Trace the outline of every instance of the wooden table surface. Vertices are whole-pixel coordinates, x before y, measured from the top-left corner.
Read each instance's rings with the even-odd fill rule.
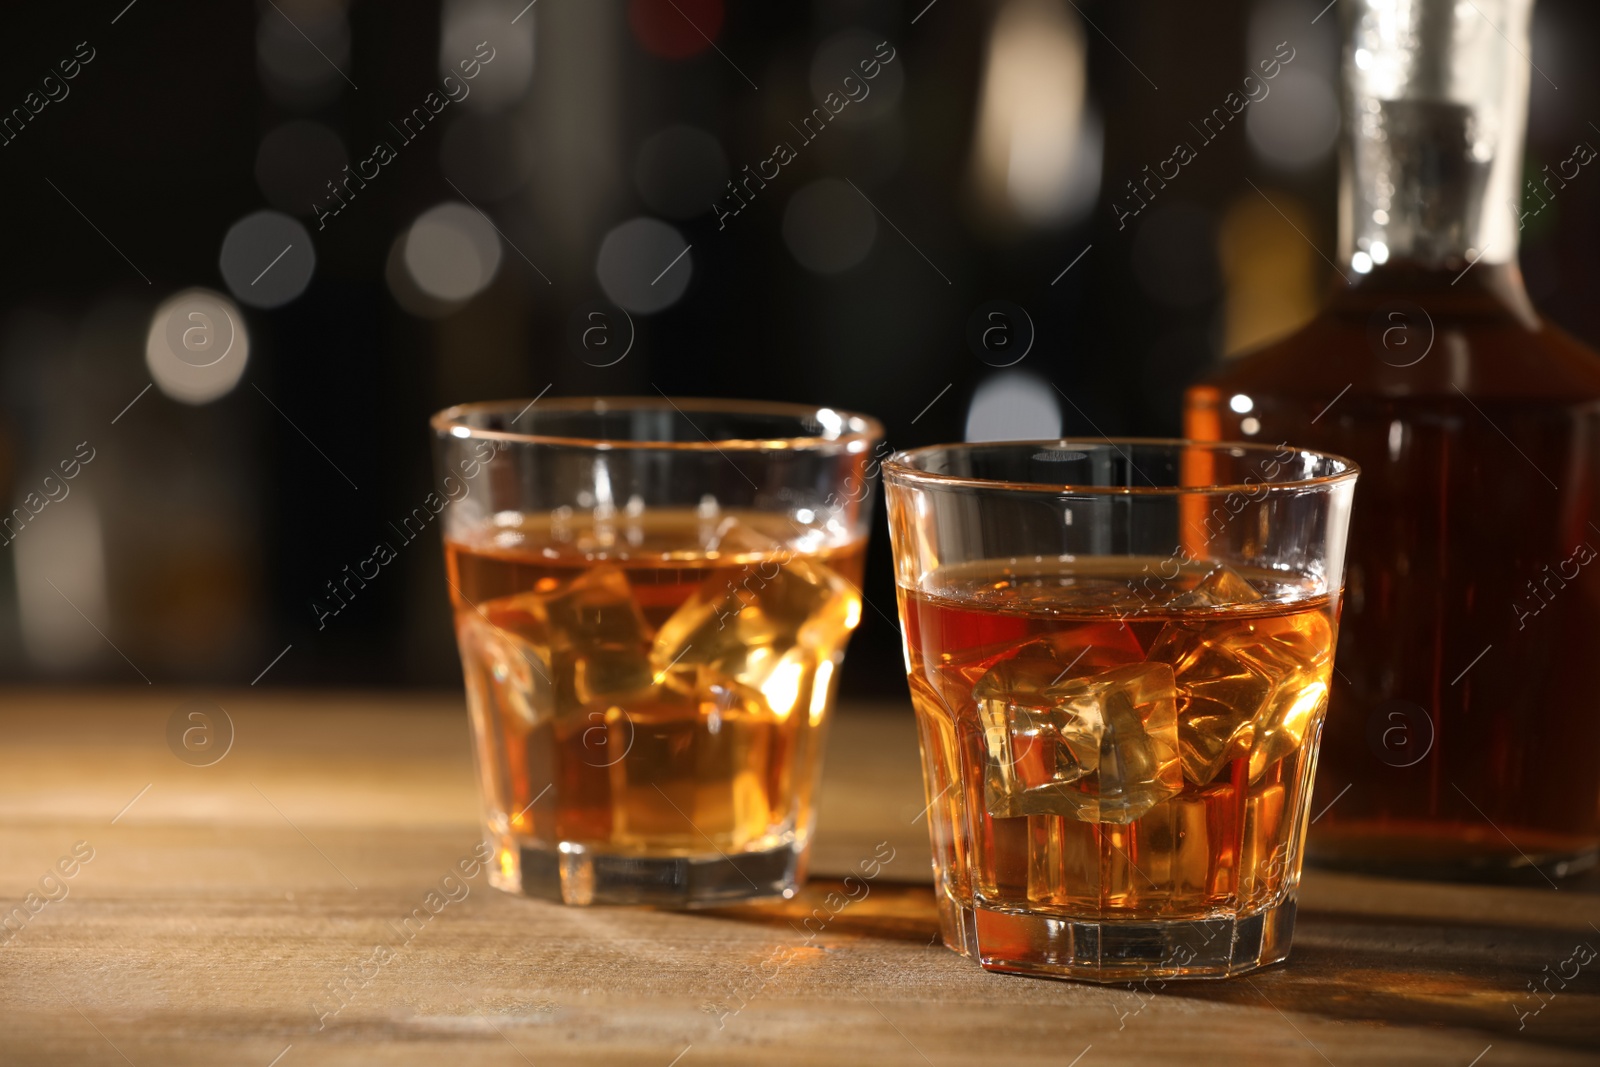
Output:
[[[477,878],[444,886],[442,910],[395,932],[480,838],[464,711],[459,697],[320,693],[212,693],[234,723],[233,747],[214,766],[187,766],[167,748],[168,718],[191,694],[150,691],[7,692],[0,705],[0,911],[27,914],[14,934],[0,928],[0,1064],[236,1064],[258,1067],[322,1064],[830,1064],[1257,1064],[1555,1064],[1600,1062],[1600,959],[1571,972],[1577,944],[1600,946],[1600,896],[1595,881],[1520,889],[1448,886],[1308,873],[1291,961],[1243,979],[1134,989],[992,975],[938,945],[914,734],[908,708],[845,708],[832,734],[811,886],[794,901],[685,914],[632,908],[573,909],[501,894]],[[884,841],[894,854],[870,889],[807,942],[797,923]],[[326,988],[344,980],[353,991],[341,1011]]]

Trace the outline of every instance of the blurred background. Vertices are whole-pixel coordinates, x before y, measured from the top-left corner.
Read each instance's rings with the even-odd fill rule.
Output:
[[[1177,433],[1181,391],[1209,366],[1308,320],[1330,281],[1336,246],[1338,14],[1326,0],[1221,0],[1205,4],[1103,0],[295,0],[220,4],[97,3],[10,6],[0,51],[0,165],[8,281],[0,295],[0,492],[28,517],[0,527],[0,681],[121,684],[450,686],[459,682],[437,533],[412,541],[339,615],[319,621],[310,604],[433,488],[426,418],[457,401],[594,393],[772,398],[826,404],[879,415],[895,448],[981,437]],[[1535,19],[1528,177],[1600,141],[1599,8],[1589,0],[1540,0]],[[1591,345],[1600,344],[1600,196],[1584,185],[1551,201],[1523,230],[1522,267],[1540,310]],[[846,696],[904,696],[881,506],[866,591],[872,603],[845,664]],[[1209,140],[1196,125],[1264,59],[1294,55],[1237,120]],[[1181,140],[1199,151],[1136,215],[1130,189]]]

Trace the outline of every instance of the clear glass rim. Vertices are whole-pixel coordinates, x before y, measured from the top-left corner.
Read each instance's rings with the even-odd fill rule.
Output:
[[[1264,490],[1276,493],[1325,488],[1355,480],[1361,471],[1354,461],[1335,454],[1283,444],[1231,441],[1207,442],[1176,438],[1119,437],[1115,438],[1001,441],[937,444],[896,452],[885,460],[882,469],[886,482],[923,488],[965,488],[1032,493],[1119,496],[1173,496],[1237,492],[1258,493]],[[1294,456],[1314,456],[1340,465],[1336,473],[1308,479],[1209,484],[1189,486],[1114,486],[1012,481],[928,472],[914,465],[918,459],[940,452],[1004,447],[1069,450],[1108,447],[1116,449],[1132,465],[1123,446],[1156,446],[1172,451],[1245,452],[1274,457],[1287,448]]]
[[[430,417],[430,426],[440,438],[482,439],[522,445],[538,445],[598,450],[625,449],[692,452],[709,451],[773,452],[780,451],[865,451],[870,442],[883,438],[883,425],[872,416],[831,407],[769,401],[663,396],[594,396],[522,399],[465,403],[443,409]],[[693,414],[700,413],[788,417],[802,423],[807,420],[825,425],[829,414],[839,421],[840,430],[832,435],[822,433],[763,438],[708,438],[698,441],[595,437],[488,429],[470,425],[466,420],[473,415],[507,413],[517,420],[536,407],[545,411],[604,413],[635,411],[674,411],[694,425]]]

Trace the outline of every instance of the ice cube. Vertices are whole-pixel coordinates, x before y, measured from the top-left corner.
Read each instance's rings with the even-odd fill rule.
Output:
[[[1263,599],[1262,594],[1236,571],[1224,564],[1208,560],[1209,570],[1194,587],[1167,601],[1165,606],[1177,608],[1217,607],[1257,602]]]
[[[584,704],[614,701],[650,687],[653,678],[647,647],[641,644],[617,647],[593,646],[572,657],[572,690],[577,700]]]
[[[1238,862],[1241,905],[1257,905],[1269,902],[1283,884],[1297,873],[1292,867],[1289,827],[1284,826],[1287,794],[1282,785],[1274,784],[1252,790],[1246,800],[1244,824],[1241,836]]]
[[[697,673],[704,688],[692,695],[663,685],[656,687],[625,708],[615,706],[606,710],[607,758],[614,843],[627,846],[677,847],[702,851],[708,841],[718,849],[739,849],[770,831],[775,812],[786,800],[773,792],[775,763],[782,759],[785,746],[760,695],[735,682],[703,670]]]
[[[950,660],[945,666],[973,686],[1004,661],[1014,661],[1009,670],[1022,672],[1018,678],[1046,675],[1045,684],[1053,684],[1075,676],[1096,674],[1103,670],[1142,661],[1144,653],[1132,630],[1122,622],[1108,621],[1103,623],[1075,624],[1071,627],[1023,643],[991,646],[970,652],[960,660]]]
[[[1059,815],[1090,822],[1129,823],[1182,788],[1175,715],[1175,691],[1171,667],[1163,663],[1135,663],[1061,681],[1052,657],[1034,648],[997,664],[974,688],[989,754],[985,785],[986,808],[993,816]]]
[[[507,727],[521,731],[529,730],[556,711],[551,679],[554,672],[545,650],[494,624],[476,611],[467,611],[460,615],[457,622],[458,640],[468,692],[474,706],[498,718]]]
[[[1319,611],[1309,611],[1292,615],[1258,619],[1251,624],[1248,640],[1241,641],[1241,653],[1275,670],[1288,670],[1316,668],[1327,664],[1332,657],[1333,645],[1332,627],[1328,616]]]
[[[1144,900],[1164,896],[1169,906],[1202,908],[1219,893],[1226,893],[1232,872],[1229,865],[1238,830],[1238,796],[1232,784],[1220,783],[1200,789],[1187,791],[1154,807],[1139,820],[1134,830],[1139,845],[1137,860],[1126,852],[1112,854],[1112,864],[1132,867],[1123,880],[1129,892]]]
[[[1179,741],[1185,776],[1197,785],[1212,781],[1232,760],[1248,756],[1250,780],[1258,779],[1268,766],[1297,749],[1325,703],[1331,647],[1331,631],[1326,617],[1316,612],[1301,615],[1233,622],[1224,627],[1199,623],[1168,623],[1151,647],[1151,658],[1172,664],[1178,688]]]
[[[545,578],[531,591],[485,602],[481,612],[493,625],[540,651],[560,714],[573,714],[588,704],[618,699],[652,685],[653,673],[649,658],[650,631],[621,569],[603,563],[566,582]]]
[[[1319,721],[1327,706],[1329,685],[1309,672],[1297,672],[1279,686],[1274,698],[1256,724],[1256,734],[1250,755],[1249,775],[1252,782],[1258,780],[1270,766],[1299,749],[1314,722]]]
[[[785,542],[770,536],[750,523],[736,516],[722,514],[713,497],[703,499],[700,514],[701,522],[710,525],[703,543],[706,550],[718,552],[725,558],[762,557],[782,555]],[[710,511],[706,510],[706,500],[710,500]]]
[[[1141,657],[1130,631],[1122,630],[1127,644],[1095,642],[1095,636],[1117,638],[1118,628],[1109,623],[1110,635],[1087,634],[1079,627],[994,651],[990,648],[944,666],[957,706],[966,701],[965,687],[979,707],[992,752],[1004,750],[1007,754],[992,771],[1021,782],[1024,789],[1056,782],[1071,782],[1094,770],[1098,757],[1098,743],[1072,735],[1059,744],[1049,720],[1056,703],[1050,691],[1073,677],[1093,676],[1110,667],[1138,661]]]
[[[1206,637],[1215,631],[1198,624],[1168,623],[1151,647],[1150,658],[1171,664],[1178,688],[1177,711],[1180,754],[1186,778],[1196,784],[1204,785],[1216,777],[1227,763],[1248,754],[1254,736],[1256,716],[1273,689],[1270,677],[1239,656],[1232,645]]]
[[[701,586],[661,625],[649,656],[656,675],[670,684],[695,684],[676,678],[703,666],[751,688],[765,691],[770,683],[785,693],[805,679],[788,677],[798,667],[807,680],[821,661],[834,659],[860,619],[860,597],[853,586],[821,562],[796,555],[779,555],[749,562],[732,576],[725,570]]]
[[[1238,634],[1234,642],[1238,656],[1273,681],[1273,691],[1255,718],[1255,736],[1250,756],[1249,775],[1254,782],[1274,763],[1298,749],[1327,706],[1333,644],[1331,621],[1322,612],[1307,612],[1289,616],[1261,620],[1252,626],[1249,634]]]
[[[620,568],[607,564],[600,564],[584,572],[557,592],[541,599],[544,620],[555,643],[575,649],[629,647],[648,642],[648,626],[634,599],[626,576]]]

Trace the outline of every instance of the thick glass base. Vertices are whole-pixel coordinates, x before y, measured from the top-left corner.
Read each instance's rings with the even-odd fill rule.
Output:
[[[793,896],[805,878],[806,850],[803,845],[784,845],[764,851],[727,854],[661,856],[596,852],[581,844],[563,842],[556,848],[526,844],[502,847],[498,866],[491,869],[491,884],[506,891],[573,905],[617,904],[677,907],[717,906],[757,899]]]
[[[1189,920],[1085,921],[1024,912],[963,905],[941,894],[941,928],[946,946],[973,958],[990,971],[1108,983],[1152,979],[1216,978],[1242,974],[1283,960],[1288,956],[1297,906],[1292,895],[1270,909],[1245,916]]]

